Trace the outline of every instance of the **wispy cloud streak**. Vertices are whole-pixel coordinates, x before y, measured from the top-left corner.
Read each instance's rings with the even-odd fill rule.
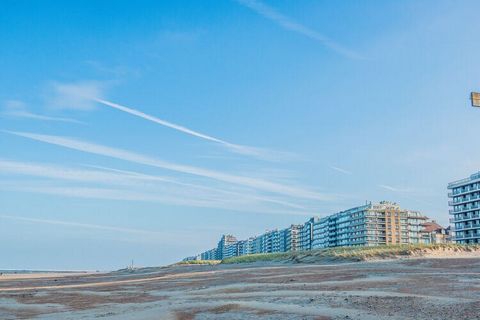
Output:
[[[330,168],[334,170],[344,174],[351,175],[352,173],[351,171],[335,166],[330,166]]]
[[[359,54],[340,45],[324,35],[306,26],[301,24],[282,14],[272,7],[271,7],[260,1],[254,0],[237,0],[237,2],[266,18],[271,20],[287,30],[295,32],[319,42],[334,51],[346,57],[353,59],[359,59],[363,58]]]
[[[23,217],[19,216],[5,215],[0,215],[0,218],[9,219],[28,222],[37,223],[57,225],[72,227],[91,229],[98,230],[110,231],[128,233],[134,233],[138,234],[158,236],[163,236],[160,232],[149,231],[140,229],[126,228],[110,226],[101,225],[93,224],[89,224],[74,222],[70,222],[57,220],[41,219]]]
[[[237,197],[244,198],[248,198],[261,201],[273,203],[292,208],[301,209],[306,209],[305,207],[294,203],[276,199],[274,198],[257,195],[252,194],[242,193],[209,187],[179,181],[168,178],[149,175],[144,174],[136,172],[115,169],[95,166],[92,166],[104,170],[117,172],[126,174],[133,178],[142,179],[148,181],[163,181],[197,189],[200,189],[217,193],[226,194]]]
[[[114,158],[173,171],[212,179],[274,193],[286,195],[293,197],[319,200],[324,201],[331,201],[336,199],[334,195],[320,193],[297,187],[292,187],[265,180],[248,177],[229,174],[207,169],[173,163],[128,151],[65,137],[22,132],[4,131],[4,132],[34,140],[85,152]]]
[[[49,195],[56,198],[61,197],[66,197],[86,199],[145,202],[159,203],[176,206],[182,206],[202,208],[213,208],[237,212],[246,212],[268,214],[297,215],[309,215],[311,211],[304,209],[293,209],[275,208],[271,206],[267,206],[258,201],[253,201],[247,197],[218,195],[212,194],[204,194],[184,189],[160,188],[153,190],[132,191],[127,189],[71,186],[46,183],[40,183],[36,181],[21,182],[15,181],[6,181],[0,180],[0,191],[31,193]]]
[[[9,117],[24,118],[35,120],[44,121],[48,121],[63,122],[81,124],[85,124],[85,123],[74,119],[61,117],[54,117],[33,113],[27,110],[25,105],[22,101],[10,100],[6,102],[5,107],[2,114]]]
[[[177,180],[173,178],[153,175],[149,175],[135,172],[102,167],[94,166],[90,166],[101,170],[90,170],[71,168],[62,166],[4,160],[0,158],[0,174],[16,174],[54,179],[58,179],[82,182],[91,182],[97,184],[109,184],[134,187],[147,187],[151,189],[158,188],[158,183],[164,184],[166,183],[181,186],[183,191],[190,190],[196,194],[199,194],[198,190],[206,192],[202,206],[206,206],[209,202],[207,200],[212,197],[219,194],[228,195],[233,198],[259,201],[272,203],[295,209],[305,209],[305,207],[286,201],[264,196],[247,193],[236,192],[194,184]],[[111,189],[107,194],[104,189],[97,195],[115,199],[123,197],[128,200],[164,200],[164,198],[153,195],[149,197],[141,197],[137,194],[132,195],[131,192],[123,191],[126,193],[118,195],[119,190],[114,193]],[[86,193],[84,189],[82,193],[90,197],[92,193]],[[213,203],[214,207],[218,203]]]
[[[394,187],[389,185],[381,184],[377,186],[379,187],[393,192],[406,193],[411,193],[415,190],[410,189]]]
[[[93,98],[93,100],[101,104],[144,119],[161,125],[195,137],[220,144],[234,153],[250,156],[264,160],[278,160],[293,157],[287,153],[268,150],[242,145],[234,144],[226,141],[191,129],[156,117],[134,109],[109,101],[103,99]]]

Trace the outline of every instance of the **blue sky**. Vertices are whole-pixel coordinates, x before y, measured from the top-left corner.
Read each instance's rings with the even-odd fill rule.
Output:
[[[243,0],[239,1],[135,1],[88,1],[60,4],[55,1],[3,1],[0,22],[0,231],[1,269],[115,269],[127,265],[133,258],[138,265],[162,265],[214,246],[221,233],[232,233],[241,238],[304,221],[311,215],[325,215],[370,201],[391,200],[406,208],[420,211],[446,225],[448,220],[447,183],[479,171],[480,150],[474,146],[480,131],[480,111],[469,107],[468,93],[479,88],[478,1],[265,1]]]

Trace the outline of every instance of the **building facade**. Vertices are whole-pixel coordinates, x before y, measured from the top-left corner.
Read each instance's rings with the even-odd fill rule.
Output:
[[[217,258],[216,248],[214,248],[209,250],[208,250],[200,254],[201,260],[216,260]]]
[[[451,208],[449,212],[452,216],[450,219],[453,233],[452,238],[453,241],[460,244],[465,244],[480,243],[480,171],[467,178],[449,183],[447,188],[451,191],[447,194],[450,199],[449,204]]]
[[[428,218],[415,211],[405,210],[395,203],[383,201],[377,204],[370,203],[331,215],[318,220],[313,225],[313,236],[312,249],[345,246],[369,246],[420,243],[420,236],[419,232],[423,229],[422,224],[426,222]]]
[[[274,229],[257,236],[244,240],[238,241],[233,235],[223,235],[216,248],[206,251],[200,255],[202,260],[222,259],[250,254],[285,252],[347,246],[364,246],[395,245],[425,243],[441,243],[449,241],[449,232],[417,211],[403,209],[396,203],[384,201],[376,204],[369,203],[330,215],[322,218],[312,217],[303,224],[291,226],[281,230]]]
[[[280,237],[279,252],[298,251],[300,246],[300,235],[302,227],[302,225],[292,225],[289,227],[281,230],[279,236]]]
[[[441,244],[450,242],[450,227],[445,228],[433,221],[422,224],[423,229],[420,232],[420,242],[424,244]]]
[[[216,250],[216,259],[218,260],[222,260],[228,257],[230,257],[235,256],[234,252],[236,251],[236,247],[237,239],[232,235],[223,235],[218,243]]]
[[[313,236],[313,225],[320,219],[317,217],[312,217],[302,225],[300,232],[300,244],[299,249],[302,250],[311,250],[312,248]]]

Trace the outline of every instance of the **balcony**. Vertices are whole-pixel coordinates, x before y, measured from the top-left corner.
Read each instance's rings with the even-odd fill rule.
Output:
[[[456,227],[455,226],[455,231],[460,231],[472,229],[476,229],[480,228],[480,223],[467,223],[462,226]]]
[[[480,199],[480,195],[476,195],[476,196],[467,197],[466,199],[462,200],[452,201],[448,201],[448,205],[451,206],[452,206],[468,202],[474,201]]]
[[[480,185],[475,186],[477,187],[469,187],[464,189],[466,190],[462,191],[452,192],[448,193],[448,197],[452,197],[469,193],[471,192],[480,190]]]
[[[480,238],[480,233],[476,234],[460,235],[456,235],[454,238],[453,236],[453,240],[457,241],[460,240],[466,240],[471,239]]]
[[[451,218],[449,219],[450,223],[460,222],[463,221],[475,219],[480,219],[480,214],[467,214],[467,216],[465,217],[457,217]]]
[[[468,206],[467,208],[457,209],[450,209],[449,212],[451,214],[455,214],[464,212],[474,210],[480,208],[480,206],[479,204],[475,204],[475,205]]]

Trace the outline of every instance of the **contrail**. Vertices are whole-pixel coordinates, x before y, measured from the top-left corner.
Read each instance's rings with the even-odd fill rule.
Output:
[[[226,145],[234,145],[227,142],[217,138],[204,134],[197,132],[185,127],[166,121],[150,115],[144,113],[140,111],[123,106],[106,100],[94,98],[93,100],[100,103],[122,111],[145,119],[159,124],[194,136],[211,141],[219,143]]]
[[[348,58],[355,59],[363,59],[359,54],[348,49],[336,43],[324,35],[308,27],[301,24],[282,14],[275,9],[267,5],[260,1],[254,0],[237,0],[238,3],[254,11],[264,17],[273,21],[285,29],[298,33],[321,43],[325,46]]]
[[[261,179],[235,175],[197,167],[173,163],[165,161],[129,151],[87,142],[66,137],[50,135],[45,135],[32,133],[8,131],[4,130],[4,132],[38,141],[60,146],[93,154],[101,155],[122,160],[150,166],[212,179],[265,191],[286,195],[293,197],[326,201],[330,201],[337,198],[330,194],[323,194],[297,187],[292,187]]]
[[[27,223],[42,224],[62,226],[72,228],[84,229],[98,231],[114,232],[119,233],[124,233],[132,235],[136,235],[139,239],[143,239],[152,241],[160,241],[166,244],[178,244],[180,240],[179,239],[192,241],[196,241],[198,238],[192,232],[188,232],[177,230],[175,232],[165,231],[153,231],[141,229],[120,227],[114,226],[93,224],[59,220],[34,218],[5,214],[0,214],[0,219],[6,219],[27,222]],[[121,238],[125,241],[125,237]]]
[[[3,114],[7,116],[14,117],[23,118],[27,118],[35,120],[45,121],[49,121],[64,122],[80,124],[85,125],[85,122],[69,118],[58,117],[54,117],[37,114],[26,111],[17,111],[15,112],[4,112]]]
[[[260,196],[229,191],[227,190],[208,187],[189,183],[181,182],[166,178],[148,175],[141,173],[131,171],[115,169],[106,167],[96,166],[89,166],[91,167],[109,171],[117,172],[121,173],[142,179],[155,181],[156,180],[164,181],[177,184],[184,186],[196,188],[215,192],[220,193],[232,195],[238,197],[244,197],[267,202],[274,203],[293,208],[300,209],[306,209],[305,207],[294,203],[288,202],[267,197]]]
[[[26,105],[23,101],[15,100],[10,100],[5,103],[5,107],[1,115],[9,116],[7,117],[26,118],[35,120],[46,121],[67,122],[72,123],[81,124],[85,125],[85,123],[74,119],[59,117],[54,117],[33,113],[27,110]]]
[[[91,229],[110,231],[122,232],[131,233],[135,233],[149,235],[161,236],[162,234],[159,232],[150,231],[138,229],[126,228],[109,226],[101,225],[80,223],[55,220],[39,219],[7,215],[0,215],[0,218],[10,219],[28,222],[48,224],[68,226],[73,227],[77,227]]]
[[[201,133],[180,125],[176,124],[170,122],[134,109],[102,99],[96,98],[91,99],[99,103],[124,112],[164,126],[184,133],[193,136],[209,141],[217,143],[222,145],[233,152],[240,154],[252,156],[260,159],[267,160],[278,159],[280,157],[284,157],[287,155],[280,152],[275,152],[253,147],[235,144],[226,141],[206,134]]]
[[[346,174],[351,175],[352,173],[351,171],[335,166],[330,166],[331,169],[335,170],[344,174]]]
[[[85,182],[105,183],[110,184],[132,186],[138,187],[140,182],[165,183],[178,185],[184,187],[181,189],[191,188],[203,190],[216,194],[227,194],[237,199],[241,198],[250,199],[272,203],[297,209],[307,209],[299,205],[269,197],[259,196],[254,194],[234,192],[223,189],[218,189],[190,183],[182,182],[172,178],[160,176],[149,175],[136,172],[115,169],[95,166],[88,166],[103,170],[81,170],[73,168],[60,166],[10,161],[0,158],[0,173],[13,174],[17,174],[55,179],[69,180]]]

